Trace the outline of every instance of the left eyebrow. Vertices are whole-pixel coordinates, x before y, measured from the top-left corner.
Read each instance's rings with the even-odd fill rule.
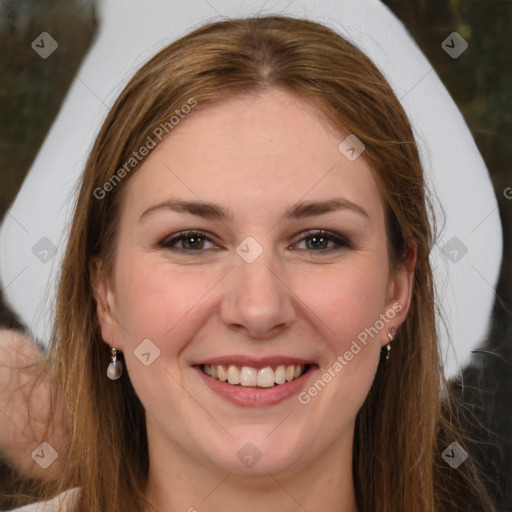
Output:
[[[287,219],[299,219],[307,217],[314,216],[341,210],[347,210],[352,211],[370,220],[370,217],[366,211],[359,205],[344,198],[333,198],[328,200],[316,202],[312,201],[298,203],[294,205],[285,213],[284,218]]]
[[[343,198],[333,198],[323,201],[310,201],[297,203],[285,212],[284,219],[300,219],[341,210],[347,210],[352,211],[370,220],[368,213],[359,205]],[[170,199],[150,207],[141,214],[139,221],[149,214],[158,210],[165,209],[183,213],[187,213],[209,219],[221,219],[233,218],[232,212],[215,203],[199,201],[187,201],[174,199]]]

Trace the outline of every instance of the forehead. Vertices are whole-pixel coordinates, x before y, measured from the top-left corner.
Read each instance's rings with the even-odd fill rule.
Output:
[[[208,107],[190,112],[149,155],[127,185],[126,201],[133,212],[139,212],[157,202],[178,196],[190,199],[219,202],[236,211],[249,206],[261,213],[272,205],[307,200],[323,199],[341,195],[352,201],[366,205],[365,209],[373,210],[381,208],[381,200],[370,166],[362,156],[351,162],[337,148],[348,134],[333,127],[325,118],[297,96],[278,90],[270,90],[258,96],[252,95],[239,96]]]

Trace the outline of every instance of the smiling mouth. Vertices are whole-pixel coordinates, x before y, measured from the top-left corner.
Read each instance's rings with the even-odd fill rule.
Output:
[[[216,380],[238,387],[246,387],[269,388],[275,387],[297,379],[301,377],[310,369],[312,365],[278,365],[274,367],[255,368],[247,366],[227,365],[212,365],[204,364],[200,366],[203,373]]]

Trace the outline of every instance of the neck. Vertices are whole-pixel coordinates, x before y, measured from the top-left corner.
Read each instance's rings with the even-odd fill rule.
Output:
[[[192,458],[176,445],[162,444],[156,435],[149,435],[150,470],[148,492],[148,498],[154,507],[150,512],[217,512],[225,510],[243,510],[247,512],[303,512],[307,510],[321,510],[325,512],[357,512],[352,471],[352,436],[346,437],[347,442],[341,442],[313,461],[294,471],[276,473],[262,472],[256,476],[244,476],[228,471],[224,471]]]

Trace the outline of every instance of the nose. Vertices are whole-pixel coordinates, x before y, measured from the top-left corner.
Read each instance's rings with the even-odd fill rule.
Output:
[[[248,263],[238,256],[235,256],[234,270],[227,275],[226,291],[223,297],[221,312],[221,319],[229,328],[243,331],[252,338],[259,339],[270,339],[291,325],[295,317],[293,293],[287,285],[283,270],[276,264],[270,251],[264,251],[253,263]]]

